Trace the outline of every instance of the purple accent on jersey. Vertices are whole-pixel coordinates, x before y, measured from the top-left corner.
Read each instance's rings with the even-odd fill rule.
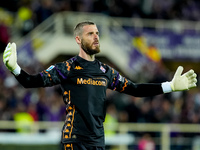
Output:
[[[118,78],[119,80],[119,73],[117,73],[117,77],[114,87],[116,87],[119,82]]]
[[[72,61],[74,61],[78,58],[72,57],[74,58],[71,58]]]
[[[114,90],[115,86],[116,87],[119,82],[118,77],[119,79],[119,73],[117,73],[117,76],[115,84],[114,83],[111,84],[111,88],[112,86]],[[114,84],[114,86],[112,85]]]
[[[41,73],[40,74],[43,78],[43,74]]]
[[[67,77],[62,74],[59,69],[58,70],[56,66],[55,68],[56,70],[63,79],[67,79]]]
[[[113,84],[112,82],[111,87],[113,87],[113,86],[114,82]],[[115,88],[113,88],[113,89],[114,89]]]

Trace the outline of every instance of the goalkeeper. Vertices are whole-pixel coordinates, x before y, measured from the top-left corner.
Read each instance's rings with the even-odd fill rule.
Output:
[[[95,54],[100,53],[99,32],[97,26],[92,22],[87,21],[85,22],[79,22],[74,29],[74,36],[80,50],[78,55],[68,60],[52,65],[47,69],[35,75],[30,75],[22,69],[20,67],[17,63],[16,43],[8,43],[3,55],[3,60],[5,65],[14,75],[19,82],[26,88],[48,87],[60,84],[63,94],[63,100],[66,106],[66,119],[63,126],[61,139],[64,150],[94,150],[105,150],[104,131],[103,124],[106,113],[106,107],[105,103],[106,97],[106,88],[134,96],[141,97],[146,97],[176,91],[188,90],[196,86],[197,81],[196,76],[193,70],[191,70],[183,74],[183,67],[179,66],[172,80],[168,82],[158,83],[137,84],[122,76],[113,68],[95,59]]]

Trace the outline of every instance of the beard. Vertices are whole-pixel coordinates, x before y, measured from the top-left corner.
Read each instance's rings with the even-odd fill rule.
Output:
[[[92,45],[86,42],[82,39],[81,43],[81,47],[85,52],[85,53],[89,55],[93,55],[99,53],[100,51],[100,46],[96,46],[95,48],[92,48]]]

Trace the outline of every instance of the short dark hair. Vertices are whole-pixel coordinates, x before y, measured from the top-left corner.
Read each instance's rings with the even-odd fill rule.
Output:
[[[84,21],[79,23],[75,26],[74,31],[74,37],[79,36],[82,34],[82,28],[87,25],[95,25],[95,23],[91,21]]]

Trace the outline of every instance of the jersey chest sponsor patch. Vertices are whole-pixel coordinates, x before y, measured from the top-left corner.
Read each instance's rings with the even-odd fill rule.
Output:
[[[98,77],[100,78],[77,78],[77,84],[80,85],[80,84],[83,85],[87,85],[102,86],[107,86],[107,80],[104,78]]]

